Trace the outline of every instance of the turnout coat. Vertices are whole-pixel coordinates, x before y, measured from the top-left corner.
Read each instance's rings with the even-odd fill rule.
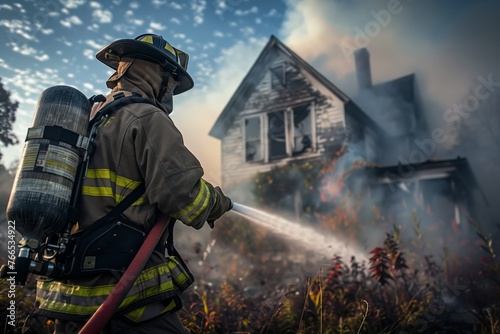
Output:
[[[214,221],[229,209],[229,201],[218,187],[213,186],[202,178],[204,173],[199,161],[184,145],[182,136],[169,116],[172,104],[172,89],[162,101],[157,100],[162,81],[162,71],[159,65],[139,59],[125,59],[106,83],[112,90],[104,102],[94,106],[92,116],[105,105],[122,96],[135,95],[147,98],[154,104],[142,103],[130,104],[112,112],[106,120],[99,126],[96,139],[96,151],[90,162],[89,168],[82,186],[78,232],[93,227],[94,222],[105,215],[133,190],[143,183],[146,189],[143,195],[124,211],[123,216],[142,227],[145,232],[149,231],[160,213],[175,218],[196,229],[200,229],[206,221]],[[120,306],[118,313],[135,322],[143,321],[163,313],[177,310],[181,307],[179,297],[181,292],[192,283],[190,275],[174,256],[166,256],[160,247],[152,256],[130,292]],[[111,292],[120,277],[115,273],[76,278],[60,281],[38,281],[37,294],[38,313],[51,318],[75,321],[88,319]]]

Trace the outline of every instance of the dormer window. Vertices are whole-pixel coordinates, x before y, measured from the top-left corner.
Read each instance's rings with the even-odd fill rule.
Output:
[[[272,88],[275,88],[280,86],[282,87],[286,87],[287,83],[286,67],[286,63],[279,63],[281,64],[277,64],[270,67],[271,77],[271,84]]]

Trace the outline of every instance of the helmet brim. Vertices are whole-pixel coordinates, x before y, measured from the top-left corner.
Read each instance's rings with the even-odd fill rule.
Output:
[[[161,64],[166,60],[177,67],[176,73],[179,83],[174,90],[172,94],[176,95],[182,93],[190,89],[194,86],[193,78],[176,62],[161,51],[152,45],[138,40],[130,39],[121,39],[113,42],[103,48],[96,53],[96,58],[103,63],[115,70],[118,68],[118,63],[122,57],[138,58],[152,61],[156,61]]]

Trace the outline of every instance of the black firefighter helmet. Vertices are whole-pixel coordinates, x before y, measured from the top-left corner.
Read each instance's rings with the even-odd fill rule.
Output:
[[[121,39],[113,42],[106,46],[96,53],[96,58],[103,63],[116,70],[119,62],[122,57],[138,58],[144,60],[156,62],[164,66],[165,62],[176,67],[174,71],[177,76],[179,83],[174,90],[173,94],[180,94],[192,88],[194,84],[192,78],[187,72],[187,67],[189,58],[188,54],[170,45],[162,36],[154,34],[144,34],[132,39]]]

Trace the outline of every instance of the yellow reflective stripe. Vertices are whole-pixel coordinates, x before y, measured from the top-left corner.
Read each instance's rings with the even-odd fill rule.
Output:
[[[165,46],[164,48],[168,51],[174,55],[176,55],[176,53],[173,47],[167,42],[166,41]]]
[[[101,286],[89,287],[74,285],[69,285],[58,282],[50,282],[50,287],[45,284],[39,284],[44,282],[39,281],[37,287],[38,289],[70,295],[86,297],[97,297],[110,294],[115,286],[114,284],[102,285]],[[172,267],[170,261],[169,261],[168,265],[162,264],[144,270],[139,276],[134,285],[144,284],[144,282],[155,278],[159,275],[169,274],[170,270],[177,266],[175,262]]]
[[[139,322],[139,321],[142,317],[145,311],[147,306],[143,306],[128,313],[124,314],[124,316],[131,320],[135,322]]]
[[[44,301],[37,297],[36,296],[36,301],[40,304],[39,308],[48,310],[52,311],[75,315],[90,315],[94,313],[101,305],[92,306],[70,305],[68,308],[68,304],[64,302],[52,301]]]
[[[150,34],[149,36],[147,36],[141,39],[142,42],[144,42],[148,43],[153,44],[153,38]]]
[[[54,282],[55,281],[46,282],[38,281],[37,285],[36,300],[39,304],[39,308],[51,312],[56,312],[74,315],[91,315],[99,308],[102,303],[115,287],[113,284],[94,287],[85,287]],[[129,294],[122,302],[119,307],[120,310],[144,299],[158,295],[165,295],[166,298],[178,293],[177,290],[183,291],[193,282],[183,267],[179,266],[179,263],[175,257],[169,257],[167,263],[158,265],[143,271],[135,282]],[[143,315],[144,310],[139,310],[130,311],[130,318],[140,319]],[[171,302],[161,313],[171,309],[177,305]]]
[[[96,197],[110,197],[114,199],[116,203],[118,203],[122,201],[126,196],[126,195],[117,194],[113,194],[113,191],[111,187],[100,187],[86,186],[82,186],[82,194],[84,195]],[[135,201],[132,205],[134,206],[144,204],[144,200],[141,196],[139,199]]]
[[[174,289],[174,285],[172,280],[163,283],[158,286],[155,286],[142,291],[126,298],[124,300],[120,306],[119,309],[129,305],[133,303],[134,302],[150,297],[162,292],[167,291],[173,291]]]
[[[162,314],[171,310],[177,306],[177,304],[173,298],[172,300],[169,304],[169,305],[165,307],[163,311],[161,312]]]
[[[86,315],[94,313],[106,298],[114,289],[116,285],[106,285],[94,287],[87,287],[68,285],[58,282],[43,282],[39,281],[37,284],[37,292],[36,301],[40,303],[39,308],[56,312],[79,315]],[[146,270],[140,274],[131,291],[134,291],[133,295],[126,297],[119,306],[120,310],[135,302],[164,292],[174,291],[174,282],[170,279],[158,285],[153,286],[143,290],[144,286],[147,286],[146,282],[152,280],[156,283],[156,278],[160,275],[168,275],[170,271],[169,269],[170,265],[161,264]],[[71,303],[71,297],[98,298],[98,300],[94,301],[94,305],[86,305],[89,301],[80,300],[79,304]],[[50,300],[50,296],[46,293],[52,293],[59,294],[55,296],[56,300]],[[64,299],[64,301],[59,300]]]
[[[84,195],[93,196],[106,197],[110,197],[114,198],[114,196],[113,191],[111,187],[102,187],[86,186],[82,186],[82,194]]]
[[[177,219],[181,219],[183,222],[188,224],[196,219],[199,215],[208,205],[210,197],[210,192],[208,187],[205,182],[201,178],[200,183],[200,188],[197,195],[191,204],[171,216]],[[199,208],[200,202],[202,204]]]
[[[207,196],[206,196],[202,206],[193,214],[190,221],[194,220],[195,218],[199,216],[201,212],[205,210],[208,205],[210,197],[210,192],[207,185],[204,183],[205,190],[207,194]]]
[[[149,305],[146,305],[128,313],[125,313],[124,316],[130,320],[131,320],[136,323],[140,322],[144,316],[145,315],[147,316],[149,312],[148,312],[147,308],[148,310]],[[157,316],[166,313],[173,309],[177,306],[175,299],[171,299],[170,303],[158,313],[155,313],[152,315]]]
[[[179,262],[175,256],[169,256],[170,262],[169,260],[167,264],[169,269],[172,274],[172,278],[177,284],[181,289],[185,289],[182,284],[186,283],[190,279],[189,275],[185,271],[180,268],[182,268],[179,263]],[[189,286],[191,283],[190,281]]]
[[[142,182],[138,181],[135,181],[131,179],[118,175],[114,172],[108,169],[89,169],[86,176],[87,178],[98,179],[108,179],[112,182],[121,187],[130,189],[134,189]]]
[[[89,179],[102,180],[109,181],[122,188],[125,190],[134,190],[140,185],[141,181],[135,181],[131,179],[118,175],[114,172],[108,169],[88,169],[86,177]],[[82,194],[84,195],[96,197],[110,197],[114,199],[116,203],[120,202],[127,196],[122,194],[115,194],[113,188],[109,186],[82,186]],[[134,206],[140,205],[144,203],[144,199],[141,197],[132,204]]]
[[[144,203],[144,199],[141,197],[135,201],[132,205],[133,206],[135,206],[140,205]],[[116,195],[115,198],[116,203],[118,203],[122,201],[126,196],[120,195]]]
[[[85,315],[94,313],[101,305],[109,294],[113,291],[114,285],[113,285],[107,294],[103,295],[100,294],[92,297],[102,297],[101,302],[97,305],[84,306],[75,304],[69,304],[67,301],[61,302],[57,300],[48,300],[44,299],[39,296],[36,297],[36,301],[41,304],[39,306],[40,309],[49,310],[53,312],[59,312],[69,314]],[[118,308],[120,310],[138,301],[164,292],[173,291],[174,289],[174,284],[171,279],[157,286],[154,286],[136,293],[135,294],[124,299]],[[37,288],[41,288],[38,285]],[[90,292],[94,294],[94,291]]]

